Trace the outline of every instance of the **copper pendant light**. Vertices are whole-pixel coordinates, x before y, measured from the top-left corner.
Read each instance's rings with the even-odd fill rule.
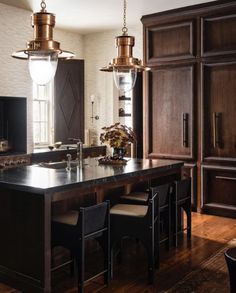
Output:
[[[135,38],[128,35],[128,29],[126,25],[126,14],[127,2],[128,1],[124,0],[123,5],[123,22],[122,35],[116,37],[116,46],[118,49],[118,57],[113,59],[112,60],[107,67],[100,68],[100,71],[113,72],[114,80],[116,85],[119,90],[124,92],[132,89],[135,83],[137,75],[137,72],[147,71],[151,69],[142,65],[142,61],[137,58],[133,58],[133,48],[135,44]],[[127,85],[128,82],[128,87]]]
[[[66,59],[74,57],[74,53],[68,51],[64,51],[60,49],[60,43],[53,40],[53,29],[55,25],[55,15],[46,11],[46,4],[44,0],[41,0],[41,8],[40,12],[34,13],[32,16],[32,26],[34,29],[34,40],[27,42],[27,47],[25,50],[17,51],[12,54],[12,57],[20,59],[29,59],[29,67],[31,76],[34,81],[39,84],[45,84],[51,80],[54,76],[56,71],[58,58],[62,58]],[[41,78],[37,76],[41,70]]]

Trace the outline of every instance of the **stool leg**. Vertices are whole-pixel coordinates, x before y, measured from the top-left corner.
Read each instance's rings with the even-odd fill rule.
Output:
[[[171,204],[169,201],[169,205],[168,218],[168,250],[170,249],[171,245]]]
[[[154,243],[151,243],[147,250],[149,251],[147,251],[148,259],[148,282],[149,284],[153,284],[154,280],[154,275],[155,263],[154,258],[155,260],[154,251]],[[153,240],[152,242],[154,242]]]
[[[71,261],[72,261],[70,265],[70,274],[72,278],[74,275],[74,269],[75,263],[73,254],[71,252],[70,258],[71,256]]]
[[[187,218],[187,238],[190,239],[191,239],[191,202],[190,202],[188,207]]]
[[[191,237],[191,201],[189,201],[185,204],[184,204],[183,208],[186,214],[187,218],[187,237],[190,241]]]
[[[85,248],[84,239],[82,239],[81,244],[79,255],[79,259],[77,259],[78,267],[78,292],[80,293],[84,293],[84,279],[85,279],[84,275],[85,267]]]
[[[174,242],[176,248],[178,245],[178,206],[176,201],[175,204],[175,222],[174,237]]]
[[[108,284],[107,285],[110,283],[111,275],[111,269],[110,250],[110,246],[108,233],[104,233],[103,240],[103,246],[102,244],[104,255],[104,270],[106,270],[106,272],[104,274],[104,284]]]
[[[155,268],[158,269],[159,269],[160,265],[160,214],[158,214],[157,219],[155,226],[155,238],[156,238],[154,242],[155,242]]]

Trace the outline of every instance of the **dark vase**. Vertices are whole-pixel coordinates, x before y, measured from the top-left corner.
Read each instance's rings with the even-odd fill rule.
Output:
[[[114,148],[113,151],[113,157],[123,158],[124,157],[126,153],[126,149],[124,148]]]

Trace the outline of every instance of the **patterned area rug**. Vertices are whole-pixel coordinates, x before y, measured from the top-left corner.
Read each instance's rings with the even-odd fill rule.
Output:
[[[229,243],[208,259],[201,263],[200,268],[195,270],[188,274],[185,278],[180,281],[173,287],[167,291],[164,292],[168,293],[229,293],[229,282],[227,266],[224,257],[224,253],[228,248],[232,247],[236,247],[236,239],[232,239]]]

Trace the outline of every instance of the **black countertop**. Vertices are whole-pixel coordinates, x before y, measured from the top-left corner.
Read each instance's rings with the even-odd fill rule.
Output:
[[[41,167],[37,165],[25,166],[1,171],[0,176],[0,187],[7,188],[41,194],[50,193],[76,187],[89,187],[104,183],[114,182],[119,179],[140,175],[157,174],[176,168],[183,166],[183,162],[179,161],[169,160],[129,159],[126,165],[99,165],[97,159],[93,158],[83,160],[84,164],[82,168],[74,168],[67,172],[65,169],[52,169]]]

